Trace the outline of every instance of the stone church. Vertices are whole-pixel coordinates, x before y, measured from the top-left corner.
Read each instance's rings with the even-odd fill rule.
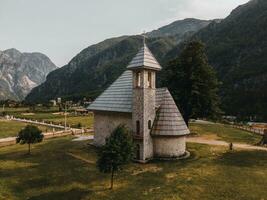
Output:
[[[94,139],[94,145],[100,146],[105,144],[105,140],[118,125],[125,124],[131,131],[136,147],[136,154],[135,158],[137,161],[144,162],[154,158],[161,158],[166,159],[183,157],[186,153],[186,136],[190,133],[170,93],[167,88],[156,88],[156,73],[162,68],[144,42],[143,46],[127,67],[126,71],[87,108],[94,112],[94,128],[95,132]]]

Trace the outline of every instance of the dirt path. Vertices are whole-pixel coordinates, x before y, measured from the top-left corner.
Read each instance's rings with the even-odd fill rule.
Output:
[[[72,157],[85,162],[89,164],[94,164],[96,163],[92,161],[84,158],[78,155],[76,155],[72,153],[68,153],[66,154]]]
[[[215,140],[211,139],[207,139],[200,137],[188,137],[187,140],[187,142],[194,143],[205,144],[209,145],[224,146],[229,146],[229,143],[228,143],[224,141]],[[238,148],[250,150],[258,150],[267,151],[267,148],[265,147],[253,146],[253,145],[237,143],[233,143],[233,147],[236,148]]]

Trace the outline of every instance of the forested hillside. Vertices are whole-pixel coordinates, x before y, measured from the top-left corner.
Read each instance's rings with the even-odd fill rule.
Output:
[[[227,115],[235,115],[245,117],[251,117],[259,120],[263,119],[267,119],[267,41],[266,37],[267,33],[267,0],[253,0],[248,3],[237,8],[226,18],[222,20],[205,21],[197,20],[190,20],[179,21],[146,34],[151,37],[147,42],[150,49],[164,67],[169,61],[175,59],[180,53],[185,41],[197,39],[202,41],[206,45],[206,49],[210,64],[215,68],[221,84],[220,94],[222,101],[222,108]],[[76,56],[68,65],[49,74],[46,82],[32,91],[26,100],[32,102],[46,101],[59,96],[64,97],[78,98],[85,96],[94,98],[118,77],[123,71],[142,43],[142,38],[139,36],[127,36],[118,38],[111,39],[90,47],[86,49]],[[184,29],[188,26],[188,32]],[[159,74],[159,79],[163,78]],[[192,30],[192,23],[194,27]]]
[[[73,99],[78,99],[84,96],[94,98],[110,84],[125,70],[127,65],[141,46],[143,40],[141,36],[124,36],[122,37],[109,39],[85,49],[71,60],[71,62],[65,66],[49,74],[45,83],[33,89],[31,93],[27,96],[26,101],[31,102],[43,102],[58,97],[63,97]],[[200,29],[208,25],[210,21],[191,19],[185,19],[160,29],[147,34],[152,36],[147,41],[148,46],[160,62],[163,62],[164,55],[186,38],[188,38]],[[167,37],[166,35],[165,29],[169,30],[173,30]],[[179,34],[175,34],[176,31]]]

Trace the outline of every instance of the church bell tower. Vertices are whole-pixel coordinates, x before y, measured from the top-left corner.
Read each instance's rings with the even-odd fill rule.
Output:
[[[161,70],[161,67],[147,46],[145,42],[145,36],[144,39],[143,46],[127,67],[127,69],[132,71],[133,76],[133,80],[132,115],[132,119],[133,135],[136,147],[136,154],[135,159],[141,162],[145,162],[153,157],[153,144],[152,139],[150,134],[156,114],[156,76],[157,71]]]

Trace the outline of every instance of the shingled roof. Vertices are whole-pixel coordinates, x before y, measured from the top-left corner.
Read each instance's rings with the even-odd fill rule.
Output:
[[[127,70],[107,89],[88,107],[88,110],[99,111],[105,111],[122,112],[131,113],[132,111],[132,72],[129,70]]]
[[[163,88],[158,91],[157,92],[157,100],[159,105],[160,103],[160,106],[157,112],[156,118],[154,122],[151,134],[154,136],[181,136],[189,134],[190,132],[187,126],[184,121],[184,120],[177,107],[170,93],[167,88]]]
[[[133,59],[126,68],[131,70],[134,69],[143,68],[157,70],[161,70],[161,66],[160,65],[153,55],[149,49],[146,45],[144,42],[144,45]]]
[[[128,70],[126,70],[117,80],[98,97],[87,109],[89,110],[96,111],[103,111],[122,112],[131,113],[132,111],[132,94],[133,90],[132,83],[132,71]],[[159,107],[162,101],[162,97],[164,97],[164,93],[166,89],[167,88],[158,88],[160,89],[156,89],[156,107]]]
[[[190,132],[183,119],[170,93],[167,88],[157,88],[156,91],[156,103],[157,113],[156,118],[154,122],[151,134],[154,136],[180,136],[189,134]],[[133,91],[132,82],[132,71],[126,70],[117,80],[96,99],[88,108],[88,110],[97,111],[123,112],[128,113],[132,113],[132,95]]]

